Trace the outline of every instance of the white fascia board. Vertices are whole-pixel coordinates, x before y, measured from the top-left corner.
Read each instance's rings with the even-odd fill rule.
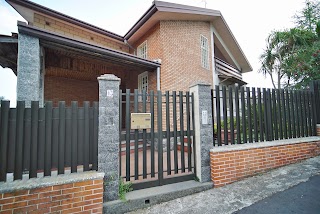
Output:
[[[214,43],[215,39],[214,36],[213,23],[210,23],[210,27],[211,41],[211,51],[212,67],[212,74],[213,82],[212,87],[214,88],[215,85],[219,85],[219,80],[218,75],[216,71],[215,60]]]
[[[212,29],[215,35],[215,38],[218,39],[221,44],[232,60],[237,67],[239,71],[241,71],[241,67],[240,66],[233,55],[224,42],[222,38],[218,33],[216,29],[214,27],[212,23]]]
[[[29,23],[33,23],[34,21],[34,11],[28,8],[24,7],[12,2],[8,3],[19,13],[19,15]]]

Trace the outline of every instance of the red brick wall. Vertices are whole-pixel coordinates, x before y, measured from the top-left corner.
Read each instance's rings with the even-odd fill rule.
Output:
[[[51,186],[27,190],[22,190],[14,192],[0,193],[0,213],[5,214],[10,213],[102,213],[103,205],[103,179],[99,180],[90,180],[74,183]]]
[[[162,50],[163,53],[161,71],[161,84],[162,90],[174,90],[189,91],[190,86],[198,82],[203,82],[212,84],[212,68],[211,57],[212,53],[211,44],[210,23],[201,21],[161,21],[160,26],[161,40],[163,45]],[[208,39],[209,49],[209,64],[210,68],[206,69],[201,66],[201,58],[200,35],[204,36]]]
[[[189,91],[189,87],[195,83],[200,81],[212,84],[212,67],[211,56],[212,54],[211,45],[210,22],[194,21],[160,21],[136,42],[133,46],[136,48],[145,41],[147,41],[147,51],[148,59],[152,60],[157,59],[161,59],[161,90],[164,91],[168,90],[170,91],[174,90],[179,91]],[[200,34],[208,38],[209,48],[209,61],[210,69],[204,69],[201,65]],[[156,73],[149,72],[149,86],[150,90],[156,90]]]
[[[162,57],[162,47],[160,37],[160,23],[158,23],[155,25],[133,45],[135,49],[144,42],[147,41],[147,59],[152,60],[161,59]],[[148,72],[148,76],[149,84],[148,82],[149,90],[153,90],[156,91],[157,89],[157,74],[154,70],[154,72]]]
[[[320,141],[318,142],[313,142],[292,144],[268,147],[232,151],[216,152],[212,151],[210,152],[211,172],[211,177],[215,187],[223,186],[249,176],[251,176],[264,171],[282,166],[294,163],[301,160],[316,156],[320,154]]]
[[[84,81],[59,77],[47,76],[49,77],[45,77],[44,90],[44,97],[45,101],[52,101],[56,107],[59,101],[66,101],[66,105],[69,106],[71,105],[71,101],[79,101],[78,105],[82,107],[82,101],[99,101],[99,94],[98,81]]]
[[[57,106],[58,101],[65,101],[68,106],[70,105],[71,101],[79,101],[79,105],[81,106],[83,101],[99,101],[99,90],[97,77],[103,74],[113,74],[121,79],[121,88],[123,89],[127,88],[132,90],[138,88],[138,75],[145,71],[123,66],[116,65],[111,62],[105,61],[69,54],[66,52],[46,49],[46,60],[44,88],[44,99],[47,101],[53,101],[55,106]],[[155,72],[149,72],[149,77],[157,73]]]

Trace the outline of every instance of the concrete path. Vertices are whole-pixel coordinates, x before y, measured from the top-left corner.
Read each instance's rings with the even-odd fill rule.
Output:
[[[282,192],[277,193],[250,206],[239,211],[235,212],[235,214],[267,214],[271,213],[292,214],[320,214],[320,174],[315,176],[311,177],[308,181],[301,183]]]
[[[166,213],[191,213],[195,214],[199,213],[203,214],[207,213],[209,214],[216,213],[220,214],[236,212],[276,193],[281,192],[299,184],[308,181],[310,177],[320,174],[320,156],[304,161],[267,172],[223,187],[213,189],[167,202],[150,207],[146,209],[130,212],[133,214],[138,214],[157,213],[161,214]]]

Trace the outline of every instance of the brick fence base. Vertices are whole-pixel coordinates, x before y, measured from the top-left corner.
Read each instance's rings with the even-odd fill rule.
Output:
[[[59,176],[55,177],[36,178],[27,180],[21,180],[12,182],[0,183],[0,213],[83,213],[102,213],[103,197],[103,173],[90,172],[88,173],[83,173]]]
[[[219,147],[215,148],[210,151],[211,173],[211,178],[216,188],[256,174],[265,171],[282,166],[294,163],[301,160],[316,156],[320,154],[320,137],[308,137],[310,138],[305,138],[285,140],[278,141],[236,145]]]

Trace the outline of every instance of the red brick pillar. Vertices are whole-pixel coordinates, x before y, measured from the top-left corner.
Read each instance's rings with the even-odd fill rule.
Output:
[[[317,136],[320,136],[320,124],[317,124],[316,127]]]

